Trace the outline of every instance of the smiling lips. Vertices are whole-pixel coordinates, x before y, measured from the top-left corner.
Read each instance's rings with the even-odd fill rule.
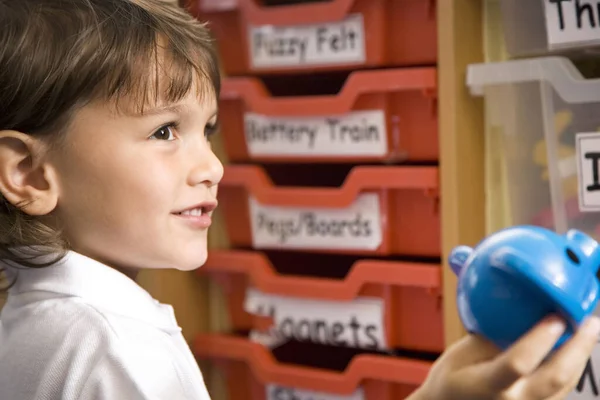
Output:
[[[217,202],[206,202],[172,213],[176,216],[196,228],[206,229],[210,226],[212,222],[211,213],[217,206]]]

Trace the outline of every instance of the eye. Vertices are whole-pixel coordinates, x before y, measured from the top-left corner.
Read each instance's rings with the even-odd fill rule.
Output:
[[[164,126],[163,126],[154,132],[150,137],[150,139],[156,140],[171,141],[175,139],[174,130],[176,129],[176,125],[175,123],[171,123]]]
[[[215,134],[219,131],[220,127],[220,125],[218,121],[213,123],[208,123],[205,127],[205,135],[207,138]]]
[[[574,252],[574,251],[569,248],[566,249],[566,254],[567,256],[574,264],[579,265],[580,263],[580,261],[578,257]]]

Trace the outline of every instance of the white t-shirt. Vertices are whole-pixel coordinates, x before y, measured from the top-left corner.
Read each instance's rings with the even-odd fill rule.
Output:
[[[77,253],[70,252],[64,260],[47,268],[37,269],[19,269],[16,285],[10,289],[7,302],[0,315],[0,400],[11,400],[210,400],[201,373],[175,319],[172,307],[158,302],[132,280],[116,270]]]

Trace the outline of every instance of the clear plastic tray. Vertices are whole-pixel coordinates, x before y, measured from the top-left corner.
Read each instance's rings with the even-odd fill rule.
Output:
[[[502,187],[503,196],[491,196],[488,200],[488,214],[506,212],[510,217],[504,220],[504,225],[527,224],[541,225],[562,232],[574,227],[598,238],[600,231],[600,191],[587,190],[593,181],[592,161],[584,156],[596,146],[600,149],[600,104],[600,79],[585,79],[569,59],[559,57],[547,57],[468,66],[467,82],[472,95],[485,97],[486,168],[488,180]],[[579,140],[581,151],[576,150]]]

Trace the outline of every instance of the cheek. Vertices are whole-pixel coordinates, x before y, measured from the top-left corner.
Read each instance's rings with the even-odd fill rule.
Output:
[[[140,263],[147,268],[166,267],[186,270],[198,268],[206,257],[206,234],[193,234],[174,223],[170,214],[180,204],[176,204],[177,195],[181,190],[181,181],[177,175],[177,166],[153,156],[152,162],[139,156],[134,163],[127,158],[114,155],[110,163],[103,164],[81,160],[76,161],[80,166],[66,174],[63,206],[60,217],[65,223],[66,233],[75,250],[97,256],[115,263],[134,266]]]
[[[95,217],[112,224],[132,223],[137,219],[150,223],[149,216],[151,212],[158,212],[160,216],[174,206],[173,201],[179,184],[176,172],[177,166],[167,162],[164,158],[154,156],[150,157],[133,153],[112,152],[106,154],[102,160],[99,153],[95,153],[94,159],[77,158],[72,160],[70,165],[77,165],[77,168],[66,168],[61,175],[63,183],[62,204],[80,217],[85,214],[88,221]]]
[[[180,183],[174,166],[156,159],[146,162],[146,160],[140,158],[134,165],[128,163],[122,168],[114,169],[106,183],[107,187],[107,195],[115,198],[114,200],[120,201],[123,208],[132,209],[157,209],[172,208],[177,189]]]

